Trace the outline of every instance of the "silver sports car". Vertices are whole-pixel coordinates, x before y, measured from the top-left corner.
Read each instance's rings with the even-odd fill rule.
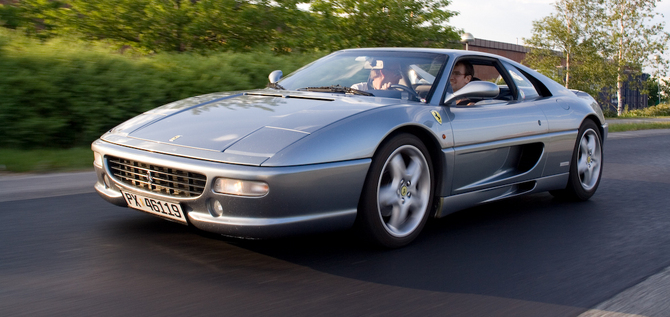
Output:
[[[501,56],[461,50],[384,48],[343,50],[330,54],[281,79],[281,71],[272,72],[267,89],[209,94],[167,104],[142,114],[115,127],[92,144],[98,181],[94,187],[105,200],[117,205],[130,207],[182,224],[229,236],[252,238],[266,238],[356,227],[366,238],[388,248],[406,245],[418,236],[429,217],[443,217],[458,210],[514,196],[544,191],[573,200],[588,200],[595,192],[602,176],[603,144],[609,130],[598,103],[586,93],[569,90],[531,69]]]

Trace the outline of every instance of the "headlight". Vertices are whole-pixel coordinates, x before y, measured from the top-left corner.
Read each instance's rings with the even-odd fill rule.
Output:
[[[98,167],[102,168],[103,165],[102,156],[100,153],[94,152],[94,165]]]
[[[269,191],[269,187],[267,183],[263,182],[231,179],[225,178],[217,178],[214,183],[213,190],[218,193],[234,195],[247,196],[251,196],[258,197],[266,195]]]

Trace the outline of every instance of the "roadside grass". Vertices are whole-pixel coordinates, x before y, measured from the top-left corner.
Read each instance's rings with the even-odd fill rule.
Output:
[[[0,148],[0,173],[41,173],[62,172],[92,169],[93,154],[89,147],[78,147],[67,149],[35,149],[31,150],[13,149],[4,149]],[[619,132],[652,129],[670,129],[670,122],[647,122],[625,123],[618,123],[610,121],[609,132]]]
[[[610,123],[608,132],[620,132],[640,130],[655,129],[670,129],[670,122],[637,122],[633,123]]]
[[[10,149],[0,149],[0,172],[24,173],[27,172],[36,173],[61,172],[92,169],[93,165],[93,153],[89,147],[78,147],[67,149],[36,149],[32,150]]]

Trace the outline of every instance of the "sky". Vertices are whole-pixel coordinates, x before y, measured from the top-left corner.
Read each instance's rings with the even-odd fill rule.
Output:
[[[553,0],[452,0],[448,10],[461,12],[458,16],[452,18],[447,22],[450,25],[472,34],[476,38],[523,45],[523,38],[531,38],[532,22],[554,13]],[[666,24],[665,31],[670,33],[670,0],[662,0],[657,6],[656,12],[664,13]]]

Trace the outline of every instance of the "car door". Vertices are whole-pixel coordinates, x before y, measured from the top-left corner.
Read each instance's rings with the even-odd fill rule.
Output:
[[[530,95],[517,85],[517,78],[498,61],[489,59],[481,60],[472,58],[468,59],[475,65],[475,76],[482,76],[481,80],[495,81],[502,90],[499,99],[479,101],[473,105],[462,106],[446,105],[453,131],[454,145],[454,164],[451,194],[455,195],[473,191],[500,187],[504,192],[507,185],[520,183],[541,176],[544,160],[544,137],[548,130],[547,119],[539,105],[546,101],[538,96]],[[510,186],[509,190],[521,190]],[[498,78],[492,78],[497,74]]]

